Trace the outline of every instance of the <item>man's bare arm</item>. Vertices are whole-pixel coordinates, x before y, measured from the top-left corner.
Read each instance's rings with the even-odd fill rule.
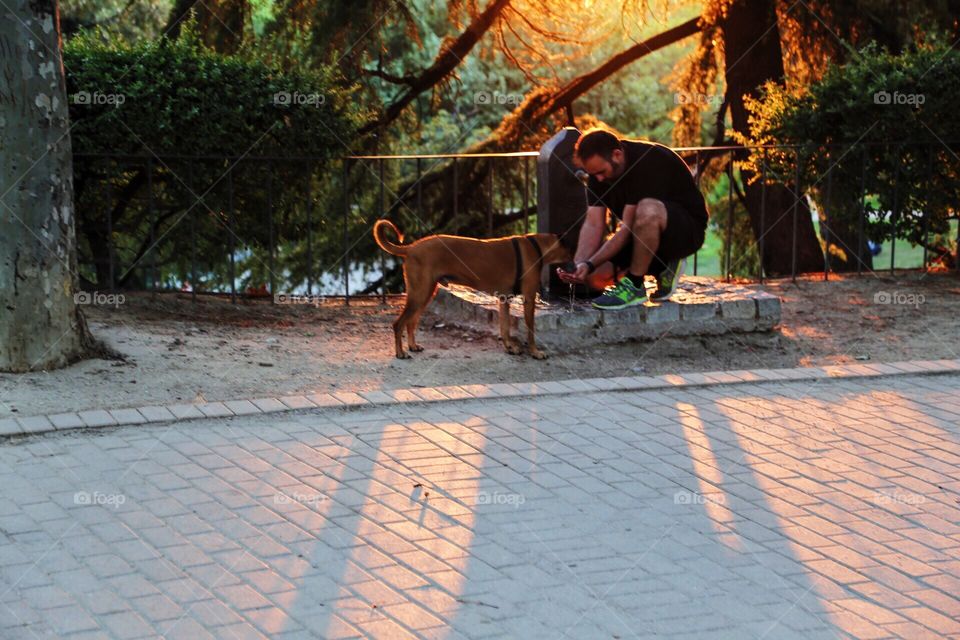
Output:
[[[612,237],[608,240],[591,256],[587,256],[584,260],[588,259],[595,265],[599,265],[610,260],[625,246],[633,240],[633,223],[636,210],[636,205],[629,205],[624,208],[622,222]]]
[[[584,222],[580,230],[577,250],[575,254],[575,262],[579,263],[588,260],[600,247],[603,241],[604,232],[606,225],[606,208],[601,206],[590,206],[587,210]]]

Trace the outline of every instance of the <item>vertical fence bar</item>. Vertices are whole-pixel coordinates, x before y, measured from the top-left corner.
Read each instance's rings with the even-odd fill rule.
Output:
[[[273,191],[273,178],[275,167],[274,162],[268,162],[267,206],[268,212],[268,245],[269,251],[268,262],[271,304],[275,304],[276,296],[275,267],[276,242],[274,224]]]
[[[695,160],[696,172],[695,181],[698,187],[700,183],[701,179],[700,160],[700,151],[698,150],[696,151]],[[698,271],[698,258],[699,250],[694,253],[693,260],[693,276],[697,277]]]
[[[113,186],[111,178],[115,173],[110,165],[109,159],[107,159],[106,185],[107,189],[107,206],[106,210],[107,222],[107,239],[108,261],[108,279],[109,289],[112,293],[116,287],[115,276],[115,251],[113,235],[112,217],[113,203]]]
[[[191,248],[190,282],[191,288],[191,299],[195,304],[197,297],[196,260],[197,249],[196,230],[197,204],[201,201],[202,195],[195,201],[190,204],[190,226]],[[195,167],[193,163],[188,161],[189,165],[187,181],[189,186],[195,184]]]
[[[306,171],[306,214],[307,248],[307,283],[308,287],[307,291],[308,295],[313,296],[314,272],[312,233],[313,222],[312,220],[313,210],[312,176],[313,167],[308,161]]]
[[[386,218],[385,203],[384,165],[383,158],[378,159],[379,191],[379,218]],[[380,251],[381,280],[381,303],[386,305],[386,286],[387,278],[385,260],[385,253]]]
[[[487,237],[489,238],[493,237],[494,196],[494,188],[495,183],[494,176],[494,159],[490,158],[489,162],[488,181],[488,192],[487,223]]]
[[[799,145],[796,151],[795,190],[796,190],[793,208],[792,248],[791,255],[791,274],[792,282],[796,284],[797,268],[797,244],[798,222],[801,191],[801,153]]]
[[[455,220],[458,213],[458,201],[459,179],[459,169],[458,158],[453,158],[453,192],[452,196],[453,200],[453,216]]]
[[[150,218],[150,265],[149,269],[150,275],[150,286],[148,287],[152,293],[156,293],[156,264],[155,239],[157,220],[155,205],[155,198],[153,182],[153,162],[152,157],[147,157],[147,165],[146,169],[147,175],[148,201],[148,206]]]
[[[955,260],[955,267],[958,273],[960,273],[960,215],[957,218],[958,225],[956,241],[957,246]]]
[[[229,251],[230,255],[229,266],[231,297],[231,302],[236,305],[236,288],[235,255],[236,251],[235,242],[234,197],[233,172],[234,166],[229,167],[227,175],[228,195],[228,209]]]
[[[731,150],[729,154],[727,170],[728,184],[728,216],[726,233],[724,269],[726,282],[729,282],[731,278],[732,262],[733,221],[734,215],[733,192],[733,183],[734,177],[733,168],[734,156]]]
[[[344,296],[344,305],[349,306],[350,293],[349,288],[349,255],[348,232],[348,222],[350,206],[349,167],[350,160],[344,157],[342,171],[342,186],[344,197],[344,202],[342,224],[342,250],[341,252],[343,268]]]
[[[765,226],[766,206],[767,184],[766,174],[767,164],[767,151],[764,147],[761,157],[761,194],[760,217],[759,252],[758,280],[762,285],[764,281],[764,250],[765,246],[764,242],[767,231]]]
[[[825,211],[832,201],[833,167],[828,169],[827,180],[826,196],[823,200],[819,211],[820,223],[823,234],[824,242],[824,269],[823,278],[825,282],[829,279],[830,261],[830,229],[828,217]]]
[[[861,199],[860,213],[858,223],[857,258],[857,272],[858,276],[862,274],[863,261],[861,257],[865,246],[865,240],[864,236],[866,211],[866,183],[868,150],[868,146],[864,143],[862,155]]]
[[[890,213],[891,229],[891,248],[890,271],[891,275],[895,272],[895,265],[896,234],[897,228],[899,204],[899,187],[902,157],[902,147],[898,145],[897,148],[896,161],[897,159],[895,174],[893,207]]]
[[[926,272],[928,264],[928,251],[927,246],[929,231],[929,218],[928,214],[930,206],[929,201],[922,212],[922,251],[923,255],[922,268]],[[928,162],[926,175],[928,180],[932,183],[933,169],[933,145],[928,145],[927,150]]]
[[[525,156],[523,160],[524,162],[524,179],[523,202],[524,233],[529,233],[529,215],[528,210],[529,206],[530,184],[530,156]]]
[[[418,157],[416,160],[416,181],[417,189],[416,196],[417,216],[419,221],[423,222],[422,195],[422,186],[421,182],[422,178],[422,159]]]

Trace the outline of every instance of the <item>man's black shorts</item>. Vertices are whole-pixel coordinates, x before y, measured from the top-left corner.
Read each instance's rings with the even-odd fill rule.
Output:
[[[697,252],[702,246],[705,238],[706,222],[702,222],[682,205],[675,202],[664,201],[667,211],[667,227],[661,235],[658,247],[646,274],[657,276],[666,268],[666,264],[674,260],[680,260]],[[629,270],[633,249],[633,242],[629,241],[611,260],[618,272]]]

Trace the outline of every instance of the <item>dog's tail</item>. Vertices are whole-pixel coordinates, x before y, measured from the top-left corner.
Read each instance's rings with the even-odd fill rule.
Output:
[[[391,221],[384,219],[376,221],[373,231],[374,238],[377,244],[385,251],[393,255],[404,256],[407,254],[407,246],[403,246],[392,242],[386,239],[383,234],[384,229],[389,229],[396,235],[398,242],[403,243],[403,235]]]

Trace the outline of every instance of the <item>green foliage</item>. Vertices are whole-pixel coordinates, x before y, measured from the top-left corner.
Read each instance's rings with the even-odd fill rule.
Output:
[[[271,242],[270,215],[274,219],[273,237],[278,253],[273,273],[280,286],[298,287],[319,262],[335,263],[340,251],[339,234],[326,229],[332,225],[322,203],[340,202],[339,181],[328,179],[329,161],[346,153],[357,126],[370,116],[357,106],[354,87],[346,84],[334,69],[325,66],[314,71],[280,70],[251,56],[223,56],[202,48],[188,28],[180,40],[130,45],[83,34],[66,43],[64,52],[70,108],[81,262],[95,265],[82,274],[90,283],[109,287],[107,266],[111,250],[118,258],[114,281],[123,286],[147,285],[147,265],[157,264],[156,286],[175,286],[188,278],[190,256],[197,255],[201,282],[193,286],[223,289],[232,246],[241,288],[265,283]],[[311,263],[302,248],[309,206],[311,219]]]
[[[161,33],[170,13],[173,2],[169,0],[59,0],[62,33],[67,42],[79,31],[96,27],[105,36],[120,39],[127,42],[134,42],[156,38]]]
[[[799,161],[801,183],[813,194],[839,246],[830,246],[831,254],[849,259],[853,247],[850,238],[865,208],[865,236],[878,243],[894,235],[915,244],[930,242],[924,231],[942,235],[948,228],[948,217],[956,214],[960,191],[956,151],[960,140],[960,121],[955,117],[960,98],[960,52],[935,41],[895,56],[870,45],[845,65],[830,67],[821,80],[797,91],[773,84],[767,86],[761,99],[749,101],[751,135],[738,137],[740,142],[750,145],[797,145],[788,149],[770,149],[754,152],[749,168],[759,172],[766,163],[767,175],[791,183]]]
[[[257,155],[328,155],[339,152],[363,118],[351,101],[352,88],[345,87],[333,68],[321,68],[314,72],[281,71],[259,61],[235,56],[224,56],[205,50],[186,34],[178,40],[131,45],[115,42],[105,43],[92,36],[78,36],[65,45],[64,56],[71,107],[73,150],[80,153],[139,153],[237,156],[249,153]],[[112,101],[96,96],[122,96]],[[76,99],[80,96],[91,96],[90,100]]]

